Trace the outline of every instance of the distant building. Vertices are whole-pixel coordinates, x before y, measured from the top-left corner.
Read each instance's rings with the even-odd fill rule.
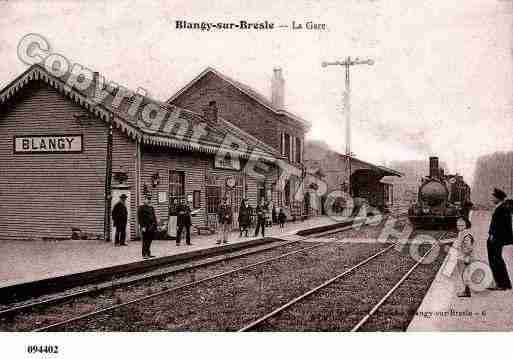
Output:
[[[324,144],[313,141],[308,141],[305,146],[305,163],[307,167],[312,169],[317,168],[324,175],[323,179],[326,183],[328,187],[328,192],[337,191],[347,192],[347,188],[348,182],[351,182],[351,193],[353,197],[358,197],[366,199],[370,204],[376,207],[381,208],[389,206],[393,203],[394,198],[393,193],[393,184],[389,181],[382,181],[385,176],[395,176],[400,177],[401,173],[386,167],[372,164],[353,157],[350,163],[350,172],[349,170],[348,161],[346,156],[330,149]],[[348,173],[351,173],[350,181],[349,180]]]

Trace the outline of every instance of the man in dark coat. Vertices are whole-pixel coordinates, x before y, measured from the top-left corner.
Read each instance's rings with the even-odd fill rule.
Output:
[[[506,290],[512,288],[506,265],[502,257],[502,250],[504,245],[513,244],[513,236],[511,212],[504,203],[506,195],[502,190],[495,188],[493,192],[493,202],[496,206],[491,219],[489,230],[489,237],[487,243],[487,247],[489,263],[496,285],[487,289],[492,290]]]
[[[177,208],[177,225],[178,227],[176,241],[176,245],[179,246],[180,244],[181,238],[184,228],[186,233],[186,245],[191,245],[190,236],[190,228],[192,224],[191,215],[191,210],[185,198],[183,198]]]
[[[248,228],[250,224],[251,218],[250,219],[251,213],[251,209],[248,204],[246,198],[244,198],[241,203],[239,210],[238,221],[239,223],[240,237],[242,237],[242,233],[245,232],[245,236],[248,237]]]
[[[265,233],[266,217],[267,208],[264,199],[262,199],[260,203],[260,204],[257,205],[256,210],[257,222],[256,226],[255,235],[253,236],[257,237],[259,233],[259,229],[261,228],[262,236],[265,237]]]
[[[113,207],[112,214],[113,224],[115,228],[115,246],[126,246],[126,229],[128,218],[128,211],[126,205],[127,194],[121,194],[119,202]]]
[[[148,194],[145,198],[143,205],[139,207],[138,212],[138,220],[142,235],[142,255],[145,259],[153,257],[150,250],[151,244],[156,232],[157,228],[157,221],[154,209],[151,205],[151,198]]]
[[[221,229],[221,235],[216,242],[216,244],[228,243],[228,239],[230,230],[232,225],[233,215],[232,210],[230,205],[227,201],[229,200],[225,196],[222,203],[219,207],[218,212],[218,221],[220,225]]]

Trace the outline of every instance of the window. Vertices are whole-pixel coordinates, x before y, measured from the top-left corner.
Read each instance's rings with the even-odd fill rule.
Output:
[[[265,183],[263,182],[259,182],[257,185],[257,202],[259,205],[262,199],[266,199],[265,187]]]
[[[239,207],[241,203],[244,193],[244,181],[243,176],[235,176],[235,187],[231,190],[229,191],[229,195],[227,195],[227,196],[231,202],[232,209],[233,213],[237,213],[239,211]]]
[[[193,208],[196,209],[197,209],[201,207],[201,191],[199,190],[194,190],[193,193]]]
[[[282,198],[282,193],[279,191],[273,186],[272,191],[272,201],[274,205],[278,207],[282,207],[282,201],[281,196]]]
[[[291,139],[289,134],[285,134],[284,137],[284,154],[286,158],[290,161],[291,159]]]
[[[285,201],[284,201],[286,206],[289,206],[290,204],[290,190],[291,184],[290,180],[288,180],[285,185],[284,191]]]
[[[174,198],[178,202],[185,197],[185,176],[184,172],[180,171],[170,170],[169,173],[169,199],[171,203]]]
[[[300,163],[301,163],[302,158],[301,157],[301,140],[300,138],[296,138],[295,144],[296,148],[295,153],[296,159],[295,157],[295,162]]]
[[[220,203],[221,197],[221,187],[219,186],[206,186],[206,195],[207,213],[211,214],[216,213],[217,213]]]

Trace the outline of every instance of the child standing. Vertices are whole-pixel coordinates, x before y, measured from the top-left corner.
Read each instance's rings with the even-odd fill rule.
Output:
[[[281,207],[279,212],[278,219],[280,226],[280,228],[284,228],[284,224],[286,220],[286,216],[283,207]]]
[[[467,267],[471,264],[472,260],[473,244],[474,246],[474,239],[469,229],[470,226],[470,222],[468,222],[463,218],[459,218],[456,223],[458,232],[458,236],[456,242],[454,243],[454,247],[458,252],[458,269],[460,270],[464,289],[462,292],[458,293],[458,297],[471,297],[471,293],[468,281],[464,274]]]

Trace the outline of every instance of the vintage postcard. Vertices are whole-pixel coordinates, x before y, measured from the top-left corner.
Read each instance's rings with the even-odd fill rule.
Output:
[[[320,338],[348,338],[347,332],[401,332],[400,341],[422,332],[510,332],[513,328],[513,228],[513,0],[423,1],[378,0],[230,1],[35,1],[0,0],[0,196],[0,338],[21,340],[10,357],[35,358],[102,357],[81,348],[99,332],[113,339],[121,332],[128,346],[118,355],[133,357],[130,348],[165,333],[167,339],[207,332],[232,341],[236,331],[240,340],[266,337],[261,332],[321,332]],[[63,333],[82,342],[80,346],[65,345]]]

